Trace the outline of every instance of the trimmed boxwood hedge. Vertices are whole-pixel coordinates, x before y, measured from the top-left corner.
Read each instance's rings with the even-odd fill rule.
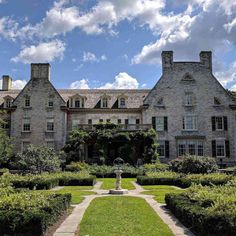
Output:
[[[71,194],[61,194],[49,193],[50,197],[45,197],[48,204],[41,206],[34,207],[30,208],[24,208],[19,205],[15,208],[8,209],[9,207],[0,206],[0,235],[6,235],[29,236],[42,236],[48,227],[57,221],[61,214],[66,210],[67,210],[70,205],[71,198]],[[30,192],[29,197],[30,199]]]
[[[150,174],[150,176],[138,176],[137,178],[137,182],[141,185],[173,185],[184,188],[190,187],[192,183],[199,184],[200,184],[204,186],[213,185],[223,185],[227,183],[234,178],[232,175],[214,173],[210,174],[194,174],[186,175],[176,174],[172,174],[169,172],[160,172],[158,173]]]
[[[191,227],[191,230],[200,236],[232,236],[236,235],[236,215],[229,217],[223,210],[221,214],[216,214],[213,212],[208,212],[206,208],[211,204],[212,204],[210,200],[207,204],[207,202],[202,206],[196,201],[194,201],[182,194],[178,194],[170,193],[171,194],[166,194],[165,199],[167,206],[172,212],[182,223],[188,227]]]
[[[11,182],[14,188],[27,188],[31,190],[35,189],[37,190],[46,189],[50,189],[57,186],[93,186],[96,182],[96,177],[85,173],[60,172],[60,173],[51,174],[33,175],[27,175],[23,176],[19,175],[12,175],[11,178]]]

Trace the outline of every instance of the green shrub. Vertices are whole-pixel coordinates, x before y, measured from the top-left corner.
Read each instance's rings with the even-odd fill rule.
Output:
[[[211,235],[218,236],[222,235],[231,236],[236,235],[236,188],[227,186],[207,186],[195,185],[180,194],[166,194],[165,200],[168,207],[181,221],[184,224],[198,234],[196,235],[213,236]]]
[[[66,165],[65,169],[66,171],[70,171],[75,172],[83,170],[88,169],[88,164],[87,164],[84,162],[71,162],[70,164]]]
[[[59,216],[69,207],[71,198],[70,194],[43,193],[30,192],[25,192],[15,193],[7,195],[1,197],[0,214],[0,235],[21,235],[28,236],[32,235],[39,236],[43,235],[47,228],[58,220]]]
[[[198,174],[203,173],[201,174],[215,172],[218,168],[215,159],[210,157],[194,156],[187,155],[187,156],[182,157],[171,161],[170,164],[170,169],[173,171],[188,174]]]
[[[152,164],[144,164],[144,171],[147,172],[152,172],[167,171],[169,169],[169,165],[160,163],[154,163]]]

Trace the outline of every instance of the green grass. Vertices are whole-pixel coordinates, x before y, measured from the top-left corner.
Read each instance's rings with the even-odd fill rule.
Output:
[[[110,197],[97,198],[93,200],[88,208],[85,213],[80,226],[80,230],[79,235],[82,236],[88,235],[91,236],[147,236],[145,235],[152,236],[169,236],[173,235],[171,231],[167,226],[147,203],[144,199],[139,198],[135,197],[121,197],[114,196]]]
[[[156,196],[154,198],[157,202],[161,203],[165,203],[165,194],[168,193],[180,193],[184,191],[184,189],[178,189],[172,186],[164,185],[157,185],[153,186],[142,186],[145,190],[149,190],[147,191],[142,192],[142,194],[148,194]]]
[[[114,189],[115,187],[115,178],[99,178],[98,181],[102,181],[103,183],[101,187],[101,189],[109,190],[110,189]],[[135,189],[134,185],[130,182],[132,181],[136,181],[136,178],[122,178],[122,188],[125,189],[131,190]]]
[[[86,191],[87,188],[87,190],[91,187],[89,186],[66,186],[62,189],[55,192],[60,193],[71,193],[72,195],[72,202],[70,203],[74,204],[78,204],[82,202],[84,198],[83,196],[89,195],[96,194],[95,192],[91,191]]]

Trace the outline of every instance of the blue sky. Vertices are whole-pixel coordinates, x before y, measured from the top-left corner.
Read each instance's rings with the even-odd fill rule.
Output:
[[[225,88],[236,90],[236,4],[235,0],[122,0],[30,0],[0,0],[0,75],[9,74],[14,79],[13,88],[22,88],[30,76],[30,62],[49,62],[51,66],[51,82],[58,88],[152,88],[160,77],[161,73],[160,55],[162,50],[174,50],[174,60],[199,60],[199,51],[204,50],[213,50],[214,73]]]

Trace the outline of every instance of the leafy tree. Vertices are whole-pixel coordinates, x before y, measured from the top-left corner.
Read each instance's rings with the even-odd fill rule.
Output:
[[[61,160],[59,156],[57,155],[53,149],[45,147],[46,146],[37,146],[29,145],[27,149],[21,153],[20,152],[17,156],[16,166],[22,170],[25,171],[29,171],[33,173],[52,172],[54,172],[60,170]]]
[[[11,138],[8,136],[3,128],[3,126],[5,122],[1,119],[0,120],[0,167],[6,166],[8,164],[13,153],[13,151],[11,142]]]

